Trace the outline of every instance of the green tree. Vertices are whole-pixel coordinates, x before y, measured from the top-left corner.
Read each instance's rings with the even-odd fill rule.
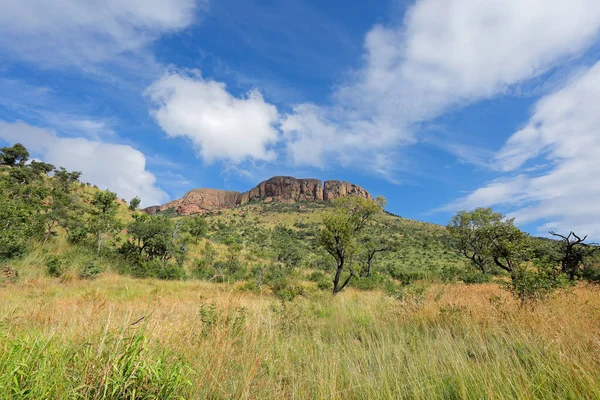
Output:
[[[142,214],[134,217],[134,221],[128,225],[128,232],[131,236],[133,241],[125,243],[122,247],[121,251],[130,257],[135,256],[132,260],[136,263],[141,263],[153,261],[158,261],[164,273],[168,263],[174,257],[180,267],[183,263],[187,254],[187,238],[181,227],[181,220],[176,223],[172,220],[164,216],[150,215]]]
[[[338,293],[345,288],[355,274],[352,268],[353,258],[359,246],[358,240],[360,233],[368,223],[381,209],[378,204],[371,200],[356,196],[349,196],[333,200],[332,202],[332,208],[323,215],[323,226],[320,232],[319,238],[319,242],[326,252],[330,254],[336,261],[336,271],[333,280],[334,285],[333,292],[334,295]],[[343,283],[339,284],[344,271],[348,266],[349,274]]]
[[[141,199],[137,196],[130,200],[129,206],[129,210],[132,211],[134,211],[138,209],[140,205],[141,201]]]
[[[399,247],[399,240],[397,236],[382,235],[373,229],[367,229],[360,242],[362,250],[361,255],[361,259],[363,266],[360,274],[364,277],[370,277],[372,273],[374,260],[378,254],[393,251],[397,251]]]
[[[490,249],[490,244],[488,235],[490,226],[501,222],[503,217],[501,213],[494,213],[491,208],[477,208],[470,212],[463,210],[458,212],[447,226],[447,228],[451,236],[451,247],[458,253],[469,259],[473,266],[477,268],[485,275],[492,260]]]
[[[451,235],[451,243],[455,251],[463,255],[485,275],[492,262],[498,267],[510,273],[523,261],[531,258],[532,250],[529,236],[514,225],[514,219],[506,219],[503,214],[494,211],[490,208],[477,208],[472,211],[460,211],[453,217],[447,228]]]
[[[21,143],[17,143],[11,147],[4,147],[0,148],[0,164],[4,164],[10,166],[21,165],[25,165],[29,158],[29,153],[25,147]]]
[[[107,191],[99,191],[95,193],[92,202],[93,207],[92,214],[89,225],[90,232],[94,234],[96,241],[97,253],[101,252],[100,251],[103,239],[106,234],[114,233],[120,229],[120,224],[117,218],[118,204],[116,201],[117,197],[115,193],[105,190]]]
[[[43,244],[45,244],[50,237],[56,235],[55,229],[59,226],[63,228],[69,233],[71,228],[77,229],[82,225],[82,219],[83,211],[79,204],[78,199],[74,190],[74,185],[81,174],[80,172],[69,172],[62,168],[55,175],[51,182],[50,198],[45,202],[43,212],[40,217],[45,227],[45,231]]]
[[[375,202],[384,210],[387,204],[387,199],[383,196],[380,195],[375,198]]]
[[[199,214],[193,216],[186,219],[185,228],[190,235],[195,239],[195,243],[197,244],[199,239],[205,236],[208,231],[208,225],[204,216]]]
[[[34,160],[29,164],[30,168],[40,174],[47,174],[51,172],[55,169],[55,166],[51,164],[43,162],[39,162]]]

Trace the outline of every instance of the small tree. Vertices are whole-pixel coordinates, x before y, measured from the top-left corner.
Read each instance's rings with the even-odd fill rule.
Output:
[[[29,153],[25,147],[21,143],[17,143],[11,147],[4,147],[0,148],[0,164],[4,164],[10,166],[21,165],[25,165],[29,158]]]
[[[120,226],[119,222],[116,216],[118,208],[117,197],[115,193],[105,190],[107,191],[100,191],[95,193],[92,202],[94,208],[90,222],[90,231],[95,234],[96,239],[97,253],[100,252],[103,236],[117,231]]]
[[[333,200],[332,202],[332,209],[324,214],[323,221],[323,227],[319,236],[319,244],[336,260],[336,271],[333,280],[334,285],[333,292],[334,295],[338,293],[345,288],[355,274],[352,268],[353,259],[358,247],[358,238],[360,233],[375,214],[381,211],[380,207],[374,201],[356,196],[349,196]],[[345,270],[348,266],[349,274],[343,283],[340,284],[342,274]]]
[[[554,236],[561,238],[559,249],[560,251],[560,257],[559,261],[561,265],[561,271],[568,276],[571,281],[581,274],[580,268],[584,263],[585,259],[593,255],[593,253],[599,249],[598,244],[594,243],[585,243],[587,235],[582,238],[577,235],[572,231],[566,236],[550,231],[549,233]]]
[[[129,206],[129,210],[132,211],[133,211],[137,210],[140,205],[141,201],[141,199],[140,198],[136,196],[130,200]]]
[[[45,174],[45,175],[51,172],[55,169],[54,165],[43,162],[39,162],[34,160],[29,164],[30,168],[40,174]]]
[[[387,204],[387,199],[383,196],[380,195],[375,198],[375,202],[384,210]]]
[[[372,273],[373,265],[375,259],[378,254],[386,252],[395,251],[399,248],[399,242],[397,236],[385,236],[377,235],[377,233],[367,229],[367,231],[361,240],[360,239],[362,250],[361,258],[363,263],[363,267],[360,274],[364,277],[370,277]]]
[[[190,235],[195,239],[195,243],[197,244],[199,239],[205,236],[208,230],[208,225],[204,216],[199,214],[193,216],[186,219],[185,228]]]

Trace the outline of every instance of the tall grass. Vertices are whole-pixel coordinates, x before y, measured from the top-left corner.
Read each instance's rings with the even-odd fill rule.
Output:
[[[431,287],[424,302],[397,301],[380,293],[348,291],[336,297],[308,288],[307,297],[280,303],[271,296],[243,293],[228,285],[188,282],[166,282],[133,279],[106,274],[91,282],[39,279],[0,288],[0,398],[45,398],[58,399],[81,398],[203,398],[222,399],[237,398],[430,399],[435,398],[458,399],[577,399],[600,398],[600,345],[598,341],[600,322],[600,291],[594,286],[581,286],[533,309],[521,309],[494,285],[452,285]]]

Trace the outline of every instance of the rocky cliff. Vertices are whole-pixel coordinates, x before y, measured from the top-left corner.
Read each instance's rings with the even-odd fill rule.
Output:
[[[274,201],[293,203],[300,201],[328,201],[350,195],[355,195],[371,199],[371,195],[362,187],[348,182],[333,180],[322,182],[316,179],[301,179],[285,176],[276,176],[260,183],[254,188],[244,193],[212,189],[195,189],[189,192],[181,199],[175,200],[164,205],[148,207],[142,211],[152,214],[171,209],[179,214],[186,215],[228,208],[234,208],[252,201],[263,200],[267,202]]]
[[[267,199],[272,200],[276,200],[284,202],[305,201],[323,201],[323,187],[320,180],[312,179],[298,179],[291,177],[281,176],[277,176],[262,182],[254,188],[247,192],[242,194],[240,198],[239,204],[244,204],[254,200]]]

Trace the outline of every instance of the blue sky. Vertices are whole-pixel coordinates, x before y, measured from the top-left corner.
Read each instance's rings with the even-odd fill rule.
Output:
[[[422,0],[411,1],[189,0],[25,0],[0,2],[0,143],[23,142],[35,157],[85,173],[81,179],[115,191],[126,200],[138,194],[146,205],[167,202],[198,186],[244,191],[273,175],[349,180],[388,198],[388,210],[403,216],[444,224],[457,209],[491,206],[515,218],[518,224],[533,234],[543,234],[549,229],[578,232],[600,239],[600,182],[595,174],[600,168],[600,51],[600,3],[592,0]]]

